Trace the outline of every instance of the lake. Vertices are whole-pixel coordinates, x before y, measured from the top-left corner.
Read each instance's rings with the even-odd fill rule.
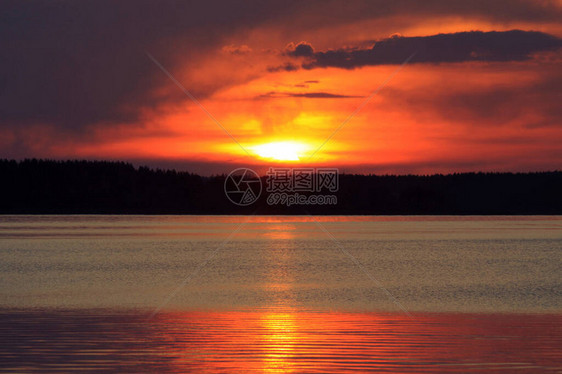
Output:
[[[347,372],[351,371],[442,372],[491,371],[560,372],[562,364],[562,217],[554,216],[386,216],[382,217],[298,216],[0,216],[0,326],[3,338],[0,344],[0,371],[53,371],[270,372]]]

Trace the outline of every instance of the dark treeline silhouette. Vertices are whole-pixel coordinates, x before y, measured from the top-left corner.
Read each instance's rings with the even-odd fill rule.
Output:
[[[413,175],[397,176],[358,175],[348,174],[339,176],[339,191],[333,194],[337,196],[337,205],[317,205],[299,206],[267,205],[266,200],[268,196],[265,190],[257,202],[248,207],[239,207],[229,201],[224,192],[225,175],[205,177],[190,173],[171,170],[155,170],[122,162],[28,160],[22,161],[0,160],[0,214],[286,214],[453,214],[457,215],[480,214],[562,214],[562,172],[512,173],[466,173],[443,175],[417,176]]]

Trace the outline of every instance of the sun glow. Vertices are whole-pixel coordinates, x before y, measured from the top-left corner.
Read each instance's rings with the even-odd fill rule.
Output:
[[[287,141],[282,142],[275,142],[258,145],[251,148],[260,158],[269,159],[280,161],[299,161],[303,154],[309,147],[302,143]]]

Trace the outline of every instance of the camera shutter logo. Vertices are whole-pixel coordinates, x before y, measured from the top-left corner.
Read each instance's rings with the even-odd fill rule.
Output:
[[[243,206],[247,206],[252,204],[259,199],[262,189],[261,180],[258,174],[252,170],[247,168],[239,168],[232,171],[225,180],[224,189],[226,195],[229,200],[236,205]]]

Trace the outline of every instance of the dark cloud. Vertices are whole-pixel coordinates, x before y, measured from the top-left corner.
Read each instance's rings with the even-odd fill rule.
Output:
[[[562,39],[544,33],[532,31],[511,30],[502,32],[488,32],[474,31],[416,37],[407,37],[395,36],[375,42],[372,48],[364,49],[343,49],[313,52],[307,55],[310,59],[301,66],[306,69],[333,67],[351,69],[371,65],[399,64],[405,61],[410,55],[416,53],[410,63],[447,63],[473,61],[523,61],[531,58],[534,53],[554,50],[562,47]],[[296,54],[297,49],[288,55],[303,57],[303,53]]]
[[[295,71],[299,69],[299,66],[295,64],[291,63],[285,63],[285,64],[278,66],[272,66],[267,68],[267,71],[270,72],[289,71],[287,72],[294,71]]]
[[[298,43],[295,47],[295,45],[291,44],[287,47],[287,55],[297,57],[312,57],[314,54],[314,50],[312,46],[308,43],[303,41],[303,42]]]
[[[294,87],[304,88],[308,88],[310,84],[316,84],[320,82],[317,80],[307,80],[303,82],[298,84],[295,84]]]
[[[324,92],[297,93],[291,93],[271,91],[265,94],[257,96],[256,99],[275,98],[298,97],[305,98],[322,99],[345,98],[358,98],[363,96],[346,95],[340,94],[335,94]]]
[[[322,92],[312,92],[310,93],[299,93],[289,94],[290,97],[296,97],[315,98],[358,98],[363,96],[361,96],[336,94],[334,94]]]

